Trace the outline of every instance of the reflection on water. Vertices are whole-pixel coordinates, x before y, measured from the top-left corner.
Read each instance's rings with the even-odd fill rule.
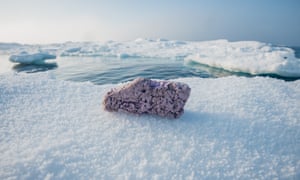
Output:
[[[55,73],[58,78],[63,79],[75,81],[89,81],[98,84],[117,83],[129,81],[134,79],[138,77],[142,77],[156,79],[173,79],[183,77],[191,77],[195,76],[204,78],[213,77],[212,75],[204,71],[200,71],[183,65],[183,60],[166,59],[156,58],[131,58],[125,59],[102,57],[91,57],[87,58],[77,57],[64,57],[57,60],[59,68],[55,70]]]
[[[42,64],[18,64],[13,66],[12,69],[17,72],[21,72],[32,73],[46,71],[50,70],[55,69],[58,67],[57,63],[46,63]]]
[[[228,71],[224,69],[212,67],[206,65],[191,61],[186,61],[188,62],[184,62],[184,64],[185,66],[190,68],[197,72],[204,72],[208,74],[212,77],[216,77],[215,78],[219,77],[223,77],[233,75],[242,76],[251,77],[251,75],[247,73],[241,73]]]

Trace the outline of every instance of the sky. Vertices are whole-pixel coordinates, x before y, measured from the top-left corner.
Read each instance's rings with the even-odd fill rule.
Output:
[[[163,38],[177,40],[202,41],[206,40],[227,39],[231,41],[254,40],[280,45],[300,46],[300,0],[143,0],[41,0],[0,0],[0,42],[39,43],[50,43],[70,41],[104,41],[111,40],[122,41],[133,40],[139,38]]]

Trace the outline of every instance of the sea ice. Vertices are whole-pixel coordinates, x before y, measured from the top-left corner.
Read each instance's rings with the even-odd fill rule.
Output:
[[[71,53],[77,52],[81,50],[81,47],[76,47],[72,48],[65,50],[66,52]]]
[[[54,59],[57,57],[54,55],[50,54],[46,52],[42,52],[30,54],[26,52],[22,52],[16,55],[11,55],[9,58],[10,61],[15,63],[28,64],[41,64],[45,62],[45,60],[50,59]]]
[[[185,114],[178,120],[168,120],[150,116],[138,116],[121,113],[109,113],[103,110],[101,103],[106,92],[116,85],[103,85],[99,86],[88,83],[78,83],[56,80],[54,74],[49,72],[32,74],[0,74],[0,179],[138,179],[147,179],[151,178],[164,179],[300,179],[300,81],[287,82],[270,78],[258,77],[254,78],[232,77],[213,79],[187,78],[174,80],[188,84],[193,90],[185,107]]]
[[[18,43],[1,43],[0,41],[0,50],[3,50],[16,49],[21,47],[24,46]]]
[[[204,41],[179,41],[163,39],[151,40],[153,39],[140,39],[133,41],[122,42],[110,41],[104,43],[90,42],[68,42],[61,44],[55,44],[34,46],[34,45],[29,46],[13,45],[14,49],[8,51],[14,51],[19,52],[20,49],[32,52],[41,49],[47,49],[56,47],[56,54],[60,54],[62,56],[95,56],[118,57],[122,59],[134,57],[147,58],[167,58],[191,61],[206,65],[213,67],[220,68],[235,72],[243,72],[253,74],[274,74],[286,77],[300,77],[300,60],[296,58],[293,50],[286,47],[280,47],[265,43],[254,41],[248,41],[230,42],[226,40]],[[0,46],[0,50],[6,52],[9,45]]]
[[[184,59],[187,61],[192,61],[197,62],[202,64],[235,72],[244,72],[256,75],[259,74],[275,74],[286,77],[300,77],[300,60],[295,57],[294,51],[288,48],[284,47],[274,47],[270,45],[262,43],[249,41],[242,42],[233,42],[221,43],[220,46],[210,45],[195,54],[190,55]]]

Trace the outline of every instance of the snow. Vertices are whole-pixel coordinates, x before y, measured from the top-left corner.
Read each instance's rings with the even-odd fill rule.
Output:
[[[290,77],[300,77],[300,60],[295,57],[294,51],[288,48],[282,47],[273,47],[267,44],[256,42],[240,42],[222,43],[218,46],[209,46],[198,53],[188,56],[184,60],[197,62],[203,64],[210,66],[224,69],[235,72],[244,72],[256,75],[259,74],[276,74],[281,76]]]
[[[30,53],[24,51],[16,55],[11,55],[9,58],[10,61],[15,63],[28,64],[40,64],[45,62],[45,60],[50,59],[54,59],[57,57],[54,55],[50,54],[47,52],[41,52],[32,54],[28,54]]]
[[[185,113],[179,120],[171,120],[150,116],[139,116],[120,113],[111,113],[103,111],[101,103],[106,92],[116,85],[105,85],[97,86],[90,83],[79,83],[57,80],[50,70],[46,73],[24,74],[0,74],[0,179],[146,179],[150,178],[157,179],[300,179],[300,81],[287,82],[271,78],[257,77],[253,78],[231,77],[213,79],[187,78],[175,80],[189,84],[192,89],[191,96],[185,107]]]
[[[111,41],[102,43],[98,42],[68,42],[60,44],[15,46],[15,52],[20,52],[20,50],[31,52],[35,52],[39,50],[43,50],[52,54],[54,53],[61,56],[93,56],[117,57],[124,59],[132,57],[137,58],[166,58],[183,60],[196,62],[202,64],[235,72],[242,72],[256,75],[259,74],[274,74],[285,77],[300,77],[300,59],[296,58],[293,50],[289,48],[285,47],[274,46],[270,44],[254,41],[246,41],[230,42],[227,40],[201,41],[182,41],[162,39],[155,39],[157,40],[141,38],[132,41],[121,42]],[[2,49],[0,49],[4,55],[8,45],[4,45]]]
[[[230,42],[226,40],[205,41],[199,42],[170,40],[164,39],[158,39],[156,40],[140,38],[134,41],[120,42],[111,41],[106,43],[93,43],[81,45],[81,52],[68,52],[68,50],[63,51],[63,56],[108,56],[124,58],[132,57],[151,58],[166,58],[177,59],[196,62],[202,64],[235,72],[242,72],[256,75],[261,74],[274,74],[285,77],[300,77],[300,59],[296,58],[293,50],[286,47],[280,47],[265,43],[254,41],[248,41]],[[75,45],[80,46],[80,44]]]

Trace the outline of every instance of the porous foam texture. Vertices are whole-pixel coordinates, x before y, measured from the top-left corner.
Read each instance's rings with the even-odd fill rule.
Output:
[[[105,109],[109,111],[123,111],[131,113],[140,114],[149,114],[161,116],[161,117],[176,118],[180,117],[184,112],[184,106],[187,101],[191,91],[190,87],[186,84],[177,82],[165,81],[157,81],[149,79],[142,78],[138,78],[133,81],[117,89],[113,89],[106,94],[103,104]]]

